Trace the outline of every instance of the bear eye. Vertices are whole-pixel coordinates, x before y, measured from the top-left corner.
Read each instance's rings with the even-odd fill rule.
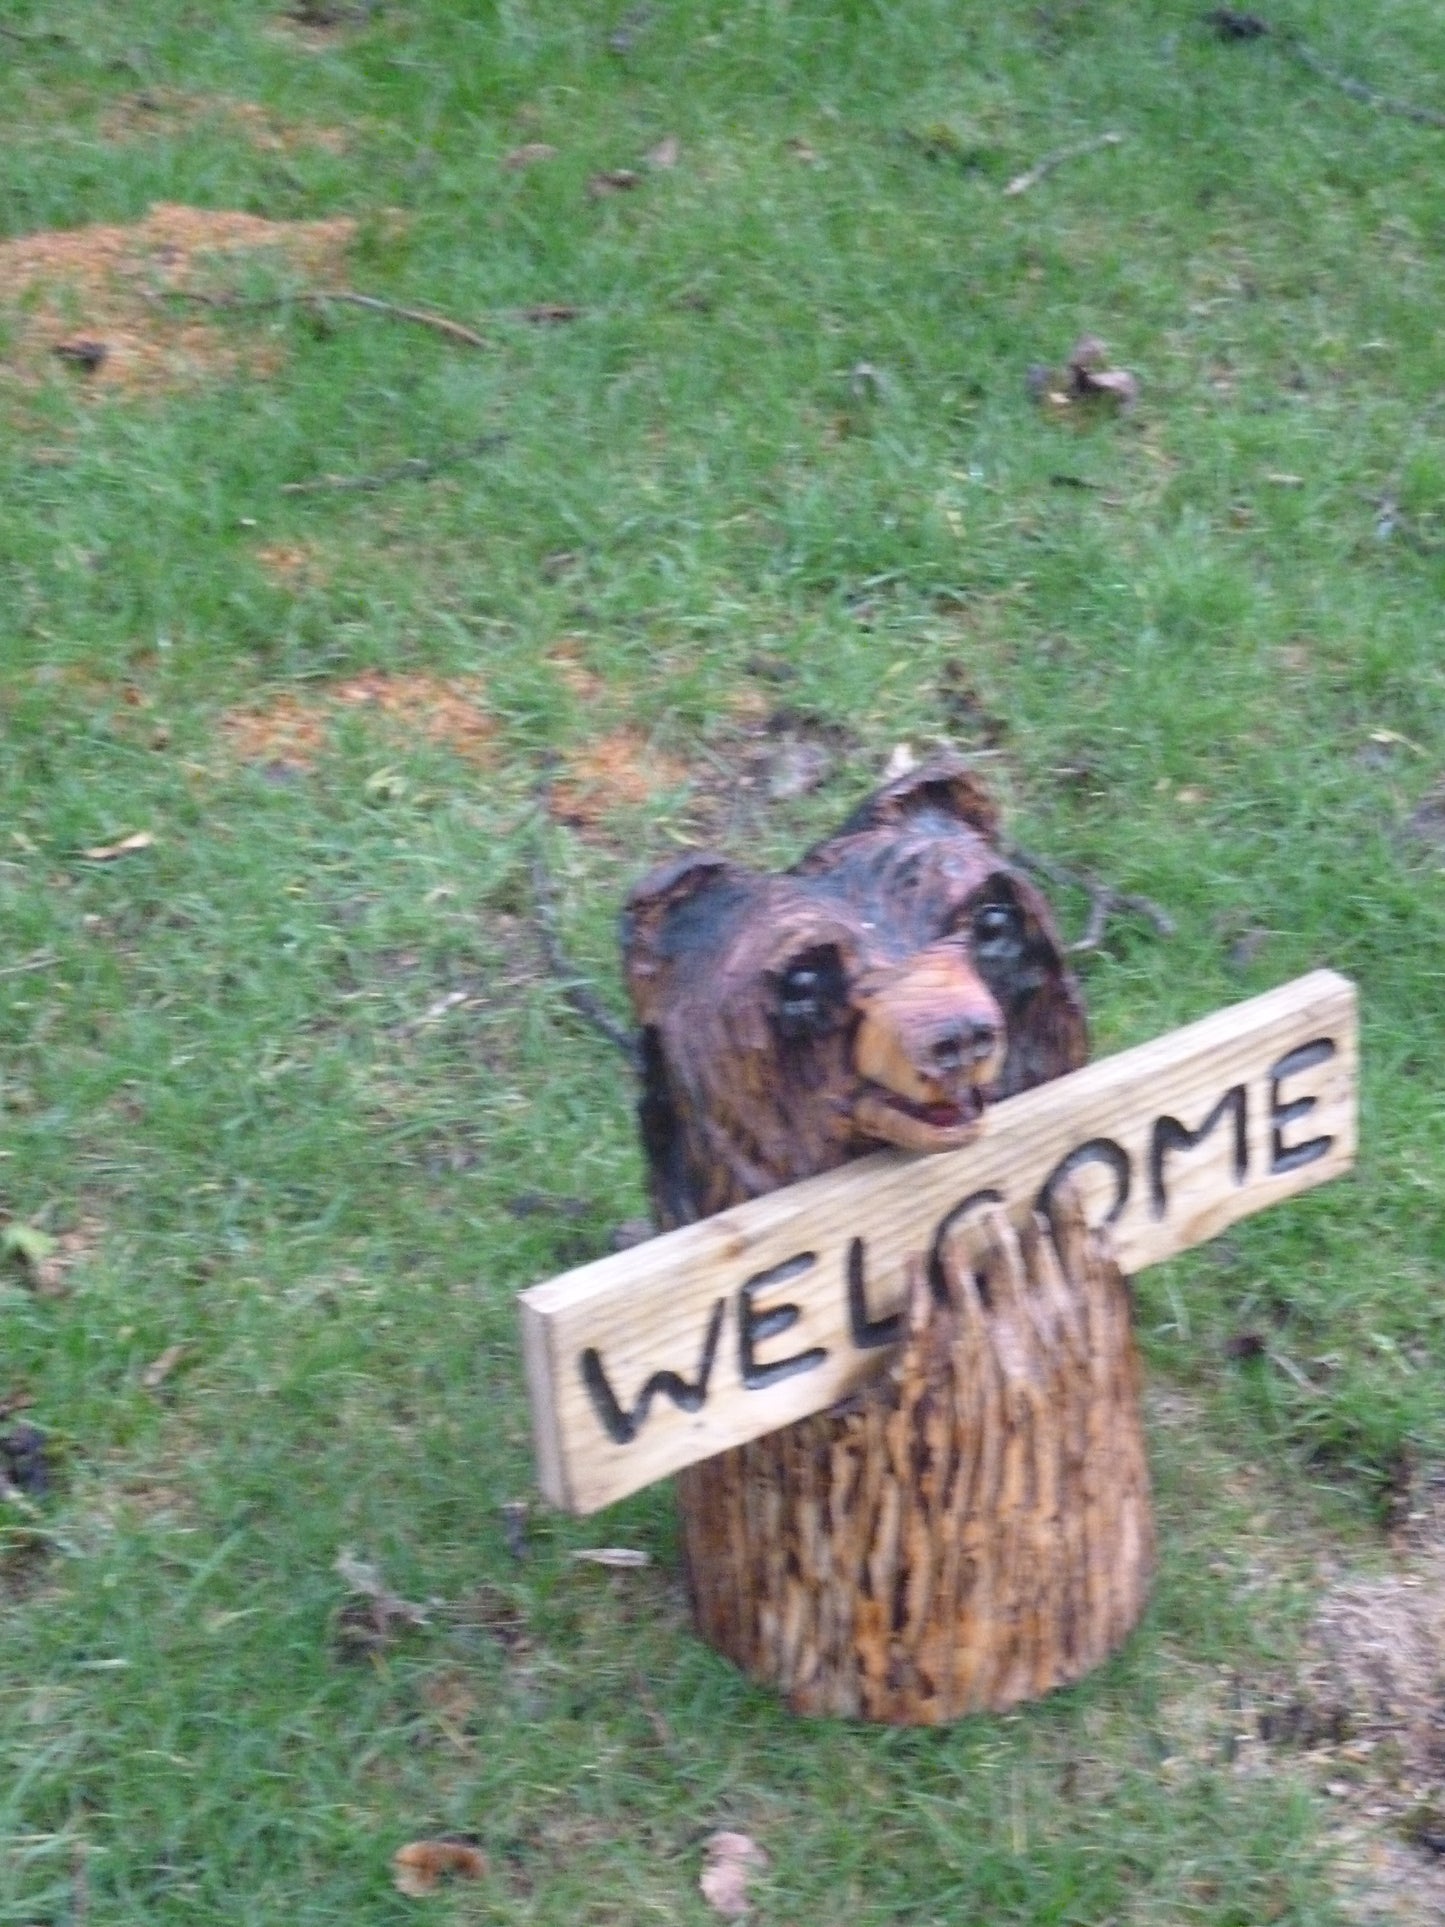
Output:
[[[1001,901],[982,904],[974,913],[972,924],[972,937],[975,950],[981,958],[1001,961],[1018,955],[1023,947],[1023,919],[1016,906]]]
[[[798,1038],[817,1034],[829,1028],[841,996],[842,984],[841,967],[835,953],[826,950],[806,954],[789,964],[778,979],[777,992],[780,1027],[786,1037]]]

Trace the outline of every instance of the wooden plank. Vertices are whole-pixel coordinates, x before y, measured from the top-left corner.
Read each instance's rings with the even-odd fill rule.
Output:
[[[1354,985],[1324,969],[994,1107],[969,1147],[928,1158],[884,1151],[549,1280],[520,1295],[541,1489],[553,1504],[586,1514],[700,1459],[829,1407],[878,1370],[893,1346],[909,1260],[969,1234],[984,1198],[999,1198],[1016,1218],[1042,1203],[1066,1172],[1082,1187],[1091,1219],[1108,1222],[1122,1269],[1131,1273],[1210,1238],[1237,1220],[1337,1176],[1352,1165],[1356,1147],[1357,1014]]]

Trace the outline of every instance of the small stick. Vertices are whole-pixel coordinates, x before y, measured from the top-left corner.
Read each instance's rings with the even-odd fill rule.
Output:
[[[281,484],[281,493],[291,495],[339,491],[374,492],[399,481],[428,479],[437,472],[459,464],[506,442],[509,436],[499,433],[488,433],[471,442],[459,445],[431,458],[409,458],[382,471],[354,476],[324,476],[305,481]]]
[[[1277,36],[1284,49],[1309,70],[1353,99],[1378,111],[1402,117],[1420,125],[1445,129],[1445,113],[1387,95],[1352,76],[1341,73],[1326,62],[1308,45],[1290,33]],[[1270,35],[1274,31],[1268,22],[1256,15],[1220,6],[1204,17],[1221,37],[1230,40],[1254,39]]]
[[[1090,898],[1090,911],[1083,936],[1067,947],[1074,954],[1096,951],[1101,945],[1111,916],[1116,910],[1132,912],[1150,921],[1163,937],[1177,935],[1177,926],[1169,915],[1148,897],[1116,890],[1083,873],[1076,873],[1046,858],[1035,856],[1015,846],[1009,853],[1015,862],[1054,883],[1082,890]]]
[[[67,46],[74,44],[69,36],[55,29],[45,29],[34,32],[28,32],[0,24],[0,36],[18,44],[29,46],[58,45]]]
[[[1120,145],[1125,137],[1117,131],[1109,131],[1088,140],[1065,147],[1046,155],[1027,171],[1011,179],[1003,190],[1004,196],[1017,196],[1029,190],[1062,165],[1106,147]]]
[[[1288,49],[1298,61],[1318,76],[1335,86],[1351,98],[1378,111],[1407,119],[1416,124],[1445,129],[1445,113],[1384,94],[1361,81],[1332,68],[1302,41],[1291,38],[1285,42]]]
[[[316,307],[331,303],[354,306],[426,327],[479,349],[492,346],[482,335],[449,317],[431,311],[419,310],[347,289],[314,289],[268,297],[248,298],[210,295],[190,290],[164,290],[165,296],[224,311],[261,311],[295,304]]]
[[[545,961],[563,996],[573,1010],[621,1051],[635,1074],[641,1074],[641,1056],[637,1037],[610,1013],[592,988],[570,969],[562,946],[550,876],[539,848],[532,859],[531,874],[534,903],[534,918]]]
[[[9,965],[0,967],[0,979],[49,968],[59,960],[55,951],[42,951],[25,960]]]

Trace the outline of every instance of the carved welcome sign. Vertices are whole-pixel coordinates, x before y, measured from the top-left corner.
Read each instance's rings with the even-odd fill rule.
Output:
[[[1129,1274],[1210,1238],[1234,1222],[1343,1173],[1356,1151],[1357,1012],[1354,985],[1324,969],[991,1108],[969,1147],[928,1158],[883,1151],[557,1277],[520,1296],[540,1482],[552,1504],[586,1514],[684,1467],[832,1406],[877,1372],[898,1341],[909,1262],[937,1265],[945,1249],[967,1251],[981,1214],[1000,1203],[1014,1217],[1049,1208],[1066,1179],[1079,1186],[1091,1221],[1107,1225],[1120,1266]]]

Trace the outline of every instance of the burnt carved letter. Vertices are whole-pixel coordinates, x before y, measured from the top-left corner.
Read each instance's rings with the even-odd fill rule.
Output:
[[[1235,1184],[1243,1183],[1248,1173],[1247,1108],[1246,1087],[1240,1083],[1227,1090],[1197,1130],[1191,1131],[1172,1116],[1162,1116],[1156,1119],[1153,1129],[1150,1151],[1151,1208],[1154,1218],[1163,1219],[1168,1202],[1164,1178],[1164,1163],[1169,1150],[1191,1148],[1203,1142],[1213,1131],[1227,1113],[1232,1113],[1234,1141],[1233,1172]]]
[[[1279,1058],[1270,1072],[1270,1104],[1272,1131],[1271,1174],[1279,1174],[1295,1170],[1326,1155],[1335,1140],[1329,1135],[1314,1137],[1288,1146],[1284,1141],[1284,1126],[1308,1114],[1318,1101],[1316,1095],[1306,1095],[1286,1103],[1281,1103],[1281,1086],[1289,1078],[1324,1062],[1336,1054],[1336,1043],[1330,1038],[1320,1038],[1298,1047]]]
[[[1102,1222],[1112,1224],[1119,1219],[1128,1201],[1131,1187],[1131,1166],[1127,1152],[1113,1139],[1100,1137],[1088,1140],[1071,1151],[1059,1162],[1042,1185],[1035,1206],[1052,1224],[1054,1202],[1060,1189],[1075,1173],[1090,1163],[1102,1164],[1111,1172],[1115,1186],[1115,1197]]]
[[[875,1320],[870,1316],[867,1303],[864,1240],[856,1237],[849,1244],[847,1260],[847,1298],[850,1334],[854,1346],[863,1350],[887,1347],[897,1342],[902,1333],[903,1315],[898,1311]]]
[[[757,1342],[780,1335],[798,1321],[800,1314],[797,1304],[787,1303],[761,1309],[755,1308],[755,1296],[798,1276],[815,1265],[817,1256],[809,1251],[748,1279],[739,1292],[739,1376],[747,1390],[761,1390],[803,1371],[811,1370],[826,1359],[826,1348],[816,1347],[765,1364],[757,1359]]]
[[[711,1314],[697,1376],[693,1382],[670,1370],[660,1370],[648,1377],[630,1413],[622,1408],[607,1376],[599,1351],[589,1347],[582,1352],[580,1364],[583,1380],[599,1419],[614,1444],[630,1444],[646,1419],[654,1394],[664,1394],[686,1413],[700,1410],[706,1399],[722,1327],[726,1300],[718,1299]]]

